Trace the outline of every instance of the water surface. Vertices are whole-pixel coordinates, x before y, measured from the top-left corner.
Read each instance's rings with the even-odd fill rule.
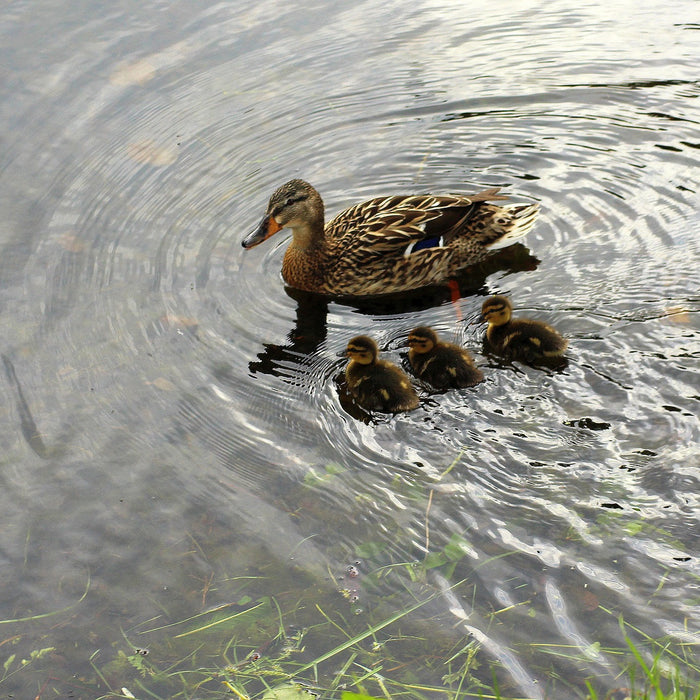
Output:
[[[42,687],[59,696],[92,698],[130,685],[131,676],[96,674],[139,638],[156,648],[162,636],[137,634],[250,595],[277,597],[287,616],[314,625],[313,615],[294,610],[294,598],[310,587],[360,628],[415,602],[416,585],[402,565],[430,561],[457,543],[463,554],[430,571],[419,593],[442,592],[410,621],[443,652],[475,638],[482,644],[480,678],[490,683],[493,663],[505,691],[517,697],[582,698],[589,678],[602,693],[621,684],[618,659],[604,650],[624,647],[617,615],[648,636],[684,645],[697,664],[699,498],[697,369],[700,352],[698,209],[700,94],[696,5],[688,0],[580,6],[444,2],[281,5],[277,3],[71,3],[7,3],[0,12],[3,145],[0,157],[1,464],[0,601],[4,623],[1,650],[17,656],[1,686],[3,696],[34,697]],[[285,288],[279,273],[287,234],[244,252],[240,239],[257,223],[274,188],[295,176],[318,187],[330,215],[364,198],[393,193],[452,192],[499,186],[516,201],[540,201],[540,220],[523,245],[469,272],[456,307],[445,289],[374,304],[324,300]],[[430,396],[411,414],[361,421],[341,404],[336,378],[343,366],[338,353],[355,333],[371,333],[390,358],[400,362],[407,331],[425,323],[472,349],[487,377],[477,388]],[[519,312],[551,322],[570,338],[569,365],[559,373],[497,363],[481,354],[481,330],[474,322],[485,295],[510,293]],[[361,590],[357,611],[331,578],[356,561],[365,578],[386,583]],[[420,683],[447,688],[445,667],[406,654]],[[22,668],[18,664],[38,649],[52,649]],[[264,575],[258,591],[241,577]]]

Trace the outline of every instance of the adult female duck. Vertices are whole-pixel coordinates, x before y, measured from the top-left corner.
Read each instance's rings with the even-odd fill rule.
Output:
[[[295,288],[332,295],[365,296],[398,292],[445,282],[462,268],[481,260],[493,250],[509,245],[532,229],[538,210],[538,204],[501,207],[488,202],[506,199],[494,188],[471,195],[445,195],[389,196],[372,199],[342,211],[324,226],[324,205],[319,193],[306,181],[294,179],[281,186],[270,198],[266,213],[259,226],[242,241],[243,248],[252,248],[284,228],[292,229],[292,240],[284,255],[282,274],[286,283]]]

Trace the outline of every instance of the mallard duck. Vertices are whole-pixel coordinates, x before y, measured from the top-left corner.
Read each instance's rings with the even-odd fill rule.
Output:
[[[507,296],[497,295],[484,300],[482,307],[481,321],[488,323],[486,334],[486,345],[490,351],[507,359],[516,359],[534,363],[550,358],[559,358],[565,351],[569,342],[553,328],[544,322],[528,319],[512,319],[512,303]]]
[[[345,376],[348,389],[358,405],[367,410],[391,413],[411,410],[418,407],[419,399],[407,375],[397,366],[387,361],[378,359],[378,348],[376,342],[368,336],[357,336],[349,341],[346,351],[349,361],[345,372]]]
[[[492,250],[509,245],[533,228],[539,204],[519,205],[506,208],[488,202],[508,198],[498,194],[499,188],[488,189],[473,195],[448,195],[388,196],[369,200],[342,211],[324,226],[324,205],[319,193],[306,181],[294,179],[281,186],[272,196],[260,225],[241,241],[244,248],[252,248],[284,228],[292,229],[292,239],[283,258],[282,275],[288,285],[299,289],[331,295],[363,296],[399,292],[444,282],[462,268],[486,257]]]
[[[473,386],[484,379],[483,373],[475,366],[473,359],[467,350],[455,344],[442,341],[431,327],[421,326],[412,330],[408,336],[409,354],[409,362],[414,373],[417,377],[434,388],[440,390]]]

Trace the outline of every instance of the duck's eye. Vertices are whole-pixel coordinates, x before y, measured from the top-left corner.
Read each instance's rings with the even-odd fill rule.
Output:
[[[305,201],[308,197],[308,195],[302,195],[289,196],[285,201],[283,206],[288,207],[298,202]]]

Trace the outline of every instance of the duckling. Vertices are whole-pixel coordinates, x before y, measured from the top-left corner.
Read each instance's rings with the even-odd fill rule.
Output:
[[[345,376],[348,388],[356,403],[366,410],[390,413],[413,410],[419,406],[419,398],[408,377],[399,367],[387,361],[378,359],[378,348],[376,342],[368,336],[357,336],[348,342],[346,353],[350,360],[345,371]]]
[[[484,379],[483,373],[475,366],[474,361],[467,350],[455,344],[442,341],[431,327],[421,326],[412,330],[408,336],[409,354],[409,361],[414,374],[420,379],[438,390],[467,387],[473,386]]]
[[[482,307],[481,321],[488,323],[485,340],[488,348],[495,354],[510,360],[516,359],[531,363],[535,363],[562,356],[568,345],[568,340],[563,337],[553,328],[544,322],[528,319],[512,319],[512,303],[507,296],[497,295],[484,300]]]
[[[308,291],[337,296],[368,296],[400,292],[443,283],[463,268],[480,261],[496,249],[510,245],[533,227],[538,211],[538,203],[503,207],[490,202],[509,198],[498,193],[499,187],[468,195],[445,195],[385,196],[365,201],[341,212],[325,224],[324,205],[319,192],[306,181],[294,179],[281,186],[270,198],[266,213],[258,227],[242,240],[244,249],[251,249],[284,228],[292,229],[292,239],[285,252],[282,265],[282,276],[289,286]]]

